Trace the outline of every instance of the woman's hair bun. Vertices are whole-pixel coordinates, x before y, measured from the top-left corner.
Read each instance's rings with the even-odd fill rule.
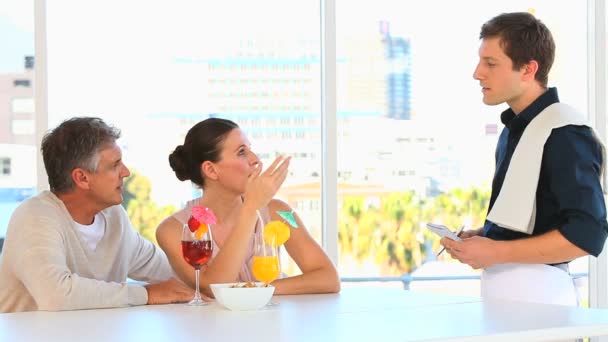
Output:
[[[175,149],[169,156],[169,163],[171,167],[180,181],[190,180],[191,179],[189,163],[189,158],[186,149],[183,145],[178,145]]]

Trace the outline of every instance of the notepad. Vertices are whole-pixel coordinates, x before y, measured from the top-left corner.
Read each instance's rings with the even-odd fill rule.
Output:
[[[451,239],[455,241],[461,241],[461,238],[457,236],[457,234],[449,229],[449,228],[443,225],[431,223],[427,223],[427,228],[443,238],[444,237]]]

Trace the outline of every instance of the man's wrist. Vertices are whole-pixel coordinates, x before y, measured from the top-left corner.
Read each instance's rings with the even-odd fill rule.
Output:
[[[127,283],[128,301],[128,305],[144,305],[148,303],[148,297],[149,295],[147,287],[140,285],[142,284],[137,284]]]
[[[501,263],[505,263],[512,262],[512,251],[513,243],[510,242],[512,241],[493,241],[496,245],[495,249],[496,251],[496,264]]]

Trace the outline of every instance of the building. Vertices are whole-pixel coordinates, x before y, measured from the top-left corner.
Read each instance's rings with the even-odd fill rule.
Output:
[[[25,199],[35,194],[36,176],[36,168],[35,164],[36,156],[36,147],[32,145],[0,144],[0,240],[4,237],[10,217],[15,208]]]
[[[384,21],[380,23],[380,31],[383,36],[383,40],[386,63],[388,64],[386,76],[387,117],[400,120],[407,120],[411,119],[411,107],[410,103],[411,91],[411,45],[408,39],[401,37],[395,37],[391,35],[388,22]]]
[[[158,123],[164,130],[169,124],[184,133],[197,122],[206,118],[217,116],[233,120],[247,133],[253,148],[262,160],[271,161],[278,153],[292,156],[290,174],[286,181],[286,187],[320,183],[321,163],[321,103],[320,99],[321,67],[319,56],[319,41],[276,36],[272,38],[244,38],[226,43],[219,52],[182,58],[177,62],[184,64],[191,78],[202,80],[197,98],[186,111],[158,116],[164,120]],[[337,58],[338,181],[347,184],[369,186],[380,184],[391,191],[414,191],[421,197],[436,195],[444,185],[438,183],[442,176],[456,177],[460,175],[460,165],[452,158],[441,159],[441,155],[448,152],[445,142],[437,141],[436,124],[412,119],[411,100],[411,46],[408,38],[391,34],[388,22],[380,22],[380,26],[371,26],[359,34],[341,42]]]
[[[4,124],[0,126],[0,144],[8,144],[35,145],[35,116],[34,93],[34,60],[32,56],[26,56],[24,60],[24,71],[21,73],[0,74],[0,121]]]

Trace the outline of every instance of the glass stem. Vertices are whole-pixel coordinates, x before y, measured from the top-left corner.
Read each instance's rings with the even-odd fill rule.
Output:
[[[195,295],[194,300],[196,300],[200,301],[201,299],[199,284],[199,280],[200,268],[198,267],[196,268],[195,269],[195,284],[196,282]]]

